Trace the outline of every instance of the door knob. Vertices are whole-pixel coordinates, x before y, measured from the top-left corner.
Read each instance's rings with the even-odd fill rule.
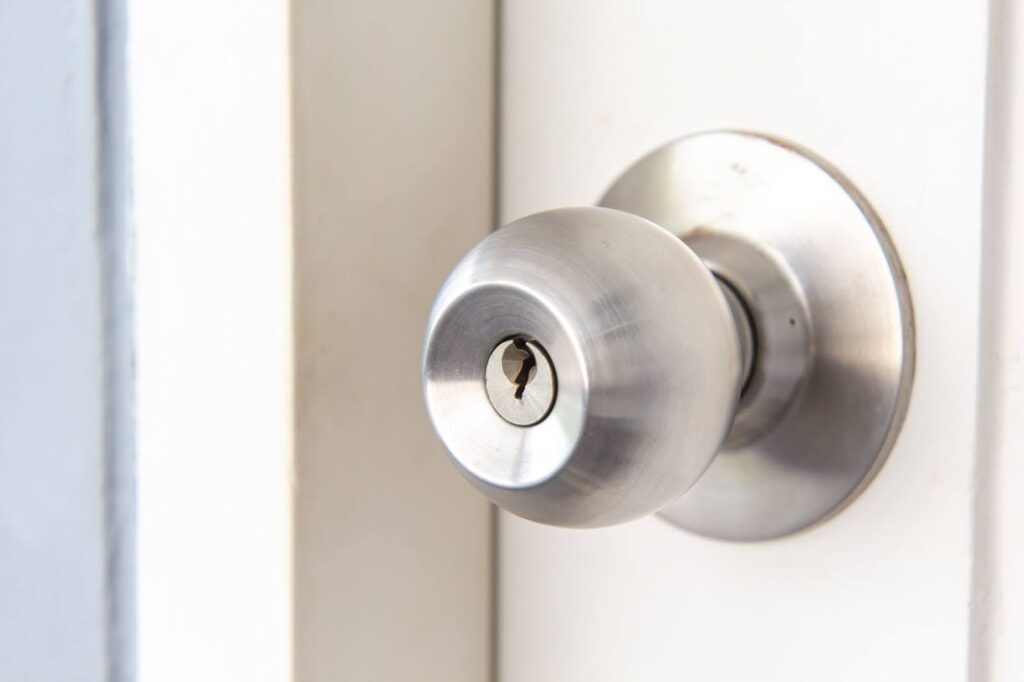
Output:
[[[846,179],[818,157],[789,143],[749,133],[715,132],[681,138],[644,157],[615,182],[597,207],[564,208],[534,214],[500,228],[475,246],[458,264],[437,296],[429,321],[422,367],[428,414],[456,467],[479,491],[510,512],[546,524],[579,527],[611,525],[658,512],[678,525],[709,536],[738,540],[775,538],[812,525],[844,507],[873,477],[892,446],[906,409],[913,370],[913,323],[906,278],[880,219]]]

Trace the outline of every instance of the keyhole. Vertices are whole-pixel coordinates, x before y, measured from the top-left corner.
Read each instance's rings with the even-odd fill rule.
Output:
[[[528,384],[532,381],[536,374],[537,362],[536,358],[527,345],[525,338],[514,338],[512,344],[507,347],[502,356],[502,370],[506,377],[515,387],[514,396],[515,400],[521,400]]]
[[[517,426],[531,426],[542,421],[552,409],[556,395],[556,380],[554,367],[544,348],[535,340],[524,335],[507,338],[496,345],[489,356],[485,370],[484,385],[488,399],[497,413],[508,422]]]

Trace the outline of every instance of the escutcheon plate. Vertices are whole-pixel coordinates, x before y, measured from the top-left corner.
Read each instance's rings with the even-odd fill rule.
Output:
[[[766,540],[794,533],[827,519],[848,505],[876,474],[892,448],[907,409],[914,366],[914,323],[907,281],[893,245],[879,217],[846,177],[815,154],[785,141],[747,132],[717,131],[684,137],[661,147],[639,161],[615,182],[599,204],[639,215],[677,234],[744,299],[753,318],[757,351],[752,377],[740,399],[734,424],[724,446],[703,476],[680,498],[659,513],[679,527],[707,536],[736,541]]]

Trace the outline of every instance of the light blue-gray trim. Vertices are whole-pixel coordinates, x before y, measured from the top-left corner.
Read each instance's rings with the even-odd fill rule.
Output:
[[[0,435],[0,680],[134,680],[134,469],[132,413],[132,339],[124,49],[124,0],[0,0]]]

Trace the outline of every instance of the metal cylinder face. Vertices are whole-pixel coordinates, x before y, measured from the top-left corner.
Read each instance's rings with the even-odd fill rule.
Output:
[[[492,406],[501,417],[513,425],[522,426],[531,426],[543,420],[549,413],[556,397],[556,382],[554,369],[546,353],[538,342],[520,336],[501,342],[492,352],[487,364],[485,375],[485,388]]]

